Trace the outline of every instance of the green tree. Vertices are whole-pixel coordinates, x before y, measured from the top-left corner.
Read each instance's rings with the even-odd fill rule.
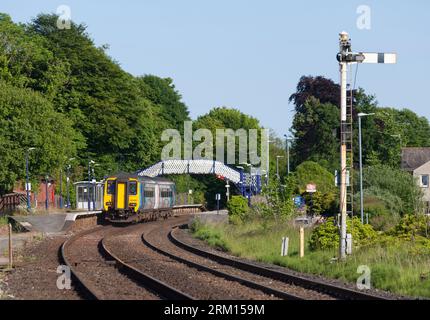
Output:
[[[56,58],[60,59],[70,66],[70,73],[66,84],[56,96],[54,100],[57,109],[68,114],[73,121],[75,126],[86,138],[88,147],[81,157],[85,160],[91,157],[101,164],[106,171],[111,170],[116,166],[118,170],[131,171],[147,166],[160,156],[160,144],[158,140],[160,125],[160,117],[161,111],[142,95],[138,80],[121,69],[105,52],[106,47],[97,48],[87,33],[85,25],[72,23],[70,29],[60,30],[56,27],[57,15],[39,15],[28,27],[29,32],[45,38],[45,47],[52,52]]]
[[[317,214],[326,213],[332,209],[335,204],[335,200],[337,195],[337,189],[334,184],[334,175],[318,164],[317,162],[307,161],[301,164],[296,168],[295,173],[297,184],[298,192],[304,195],[307,203],[313,202],[313,212]],[[312,195],[306,194],[306,188],[307,184],[315,184],[317,188],[317,192]]]
[[[305,161],[314,161],[319,163],[327,169],[334,171],[337,167],[339,155],[339,141],[336,133],[339,126],[339,114],[338,107],[328,103],[322,104],[315,97],[310,97],[304,104],[300,112],[295,115],[292,128],[295,134],[296,140],[293,148],[294,160],[295,166]]]
[[[45,94],[45,98],[52,99],[66,82],[69,69],[68,64],[55,57],[51,51],[45,48],[46,41],[43,37],[33,34],[28,33],[24,25],[16,25],[7,14],[0,13],[0,79],[19,87],[24,88],[31,88]]]
[[[364,168],[363,173],[363,185],[364,189],[369,189],[373,190],[374,187],[389,193],[393,196],[400,198],[402,205],[398,210],[401,214],[410,214],[418,212],[422,207],[422,191],[416,182],[414,177],[408,173],[398,169],[395,169],[386,165],[377,165]],[[378,193],[382,196],[382,192]],[[357,189],[358,191],[358,185],[356,185]]]
[[[56,169],[64,165],[67,158],[77,155],[77,151],[85,147],[82,136],[72,128],[72,123],[63,115],[55,111],[51,103],[40,94],[28,89],[16,88],[4,82],[0,81],[0,127],[0,180],[0,192],[10,191],[16,180],[25,178],[25,152],[30,147],[37,147],[32,153],[30,159],[30,165],[33,182],[37,179],[39,175],[53,174]]]
[[[171,78],[162,78],[152,75],[147,75],[142,77],[138,77],[137,80],[142,97],[143,97],[160,107],[160,116],[165,120],[167,128],[177,129],[182,131],[184,121],[190,120],[188,108],[182,101],[182,97],[176,89]]]

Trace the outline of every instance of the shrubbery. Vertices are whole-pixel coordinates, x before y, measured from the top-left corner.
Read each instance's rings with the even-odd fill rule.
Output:
[[[310,203],[311,197],[306,191],[306,185],[312,183],[317,185],[317,192],[312,195],[312,204],[313,213],[318,214],[328,212],[334,205],[337,193],[334,183],[334,175],[316,162],[306,161],[301,164],[296,168],[295,173],[297,184],[298,193],[303,194],[306,200],[306,203]]]
[[[334,218],[330,218],[325,222],[314,229],[309,240],[309,246],[311,250],[324,250],[338,248],[340,239],[339,230],[336,224]],[[368,244],[377,238],[377,233],[371,225],[362,224],[359,218],[355,217],[352,219],[347,219],[347,233],[351,233],[353,238],[354,246],[360,246]]]
[[[364,190],[364,210],[365,214],[368,214],[370,223],[376,230],[387,231],[396,225],[399,221],[403,206],[403,201],[397,196],[392,194],[387,190],[381,189],[377,187],[371,187]],[[360,210],[359,192],[353,197],[357,205],[357,212],[361,211]]]
[[[248,201],[245,197],[241,196],[232,196],[230,200],[229,200],[227,204],[227,208],[229,213],[230,221],[234,223],[236,223],[242,221],[245,217],[249,210]]]
[[[430,220],[427,216],[423,215],[405,215],[400,221],[388,234],[394,236],[409,240],[415,237],[419,236],[429,238],[429,224]]]
[[[373,195],[383,199],[389,210],[398,212],[401,214],[405,214],[413,212],[417,212],[421,209],[422,203],[422,192],[416,182],[414,177],[407,172],[384,165],[374,165],[363,169],[363,180],[364,188],[369,190]],[[399,203],[398,198],[402,201]]]

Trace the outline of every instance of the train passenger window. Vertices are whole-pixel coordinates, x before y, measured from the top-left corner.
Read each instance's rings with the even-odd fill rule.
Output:
[[[154,189],[145,189],[144,192],[144,197],[147,198],[154,198]]]
[[[115,193],[115,181],[108,181],[107,184],[107,194],[112,195],[116,194]]]
[[[137,182],[129,182],[129,194],[132,195],[136,195],[137,193]]]
[[[169,189],[162,189],[161,192],[161,197],[164,198],[168,198],[172,197],[172,191]]]

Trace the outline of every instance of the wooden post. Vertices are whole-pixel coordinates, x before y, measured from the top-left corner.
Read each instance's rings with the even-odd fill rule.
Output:
[[[9,227],[8,233],[9,241],[8,253],[9,255],[9,268],[12,269],[13,267],[13,260],[12,243],[12,226],[9,222],[8,228]]]
[[[300,233],[299,237],[300,241],[300,248],[299,252],[300,258],[303,258],[304,256],[304,228],[302,227],[300,227]]]
[[[288,256],[288,250],[289,242],[289,238],[287,237],[283,237],[282,240],[281,252],[281,256]]]

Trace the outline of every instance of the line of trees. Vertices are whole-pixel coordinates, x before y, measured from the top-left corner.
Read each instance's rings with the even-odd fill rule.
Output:
[[[71,29],[57,29],[57,16],[52,14],[41,14],[27,24],[15,24],[7,14],[0,12],[0,195],[12,190],[15,182],[25,180],[25,153],[28,148],[35,147],[29,158],[31,181],[36,186],[39,177],[48,174],[58,179],[60,170],[67,167],[69,159],[74,158],[72,180],[86,179],[86,165],[89,159],[96,161],[95,174],[99,179],[108,174],[120,171],[133,172],[159,161],[162,148],[166,142],[161,142],[161,134],[164,129],[175,129],[182,133],[184,121],[190,120],[188,108],[170,78],[161,78],[154,75],[134,76],[126,72],[107,53],[108,46],[97,47],[87,32],[84,24],[71,23]],[[260,129],[259,121],[234,109],[223,107],[214,109],[193,122],[193,129],[203,128]],[[199,195],[204,194],[211,203],[213,193],[225,193],[224,184],[212,177],[171,177],[178,181],[178,192],[187,192],[190,187]]]
[[[375,96],[368,94],[361,88],[352,92],[354,107],[353,111],[354,127],[354,153],[353,158],[357,169],[359,159],[357,118],[359,113],[373,113],[375,115],[363,118],[362,125],[363,139],[362,143],[363,147],[365,202],[364,208],[381,228],[392,226],[400,216],[419,212],[422,207],[422,193],[413,177],[400,169],[401,163],[401,148],[406,147],[430,147],[430,127],[428,119],[420,116],[408,109],[398,109],[379,106]],[[334,185],[334,171],[339,169],[340,124],[339,117],[339,98],[340,86],[331,80],[323,77],[303,76],[298,83],[296,92],[290,96],[290,102],[294,103],[296,112],[291,130],[296,139],[292,147],[292,166],[296,168],[302,184],[314,180],[321,180],[322,176],[329,177],[322,183]],[[313,200],[321,213],[337,213],[337,196],[333,198],[333,193],[338,191],[331,188],[329,192],[323,190],[321,197]],[[354,176],[354,190],[358,191],[358,177],[355,171]],[[356,209],[359,209],[359,195],[355,194]],[[319,173],[318,177],[312,178],[306,172]],[[331,199],[331,205],[326,202]]]

